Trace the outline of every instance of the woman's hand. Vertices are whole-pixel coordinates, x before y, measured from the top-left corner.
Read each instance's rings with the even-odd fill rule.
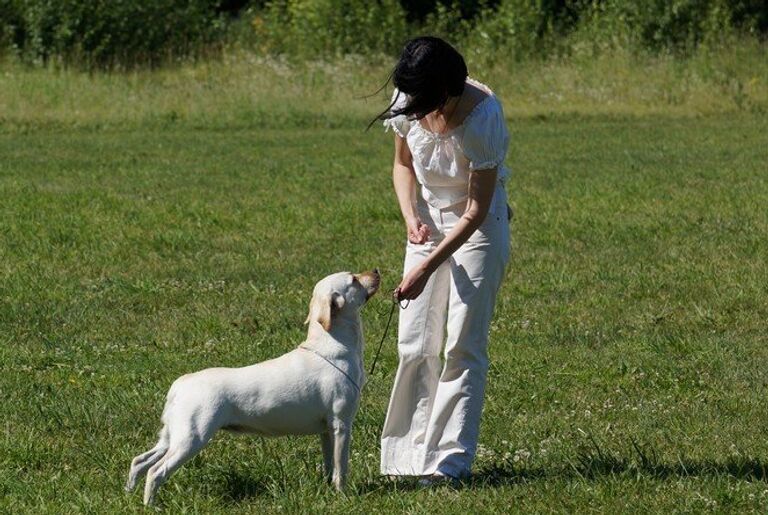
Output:
[[[425,263],[421,263],[410,270],[405,276],[395,291],[395,296],[398,301],[403,300],[411,300],[417,298],[423,291],[432,272]]]
[[[408,241],[415,244],[422,244],[427,242],[431,233],[429,227],[417,218],[413,218],[406,221]]]

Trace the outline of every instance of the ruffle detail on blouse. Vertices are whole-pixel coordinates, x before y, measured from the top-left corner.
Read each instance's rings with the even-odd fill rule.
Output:
[[[470,161],[469,168],[470,171],[484,170],[488,170],[493,169],[499,167],[503,163],[503,159],[495,161],[486,161],[488,162],[477,163]]]
[[[391,118],[384,120],[383,125],[385,128],[385,132],[391,128],[396,134],[402,138],[406,137],[410,127],[410,122],[403,115]]]
[[[402,138],[406,138],[411,126],[411,121],[409,121],[405,115],[398,115],[384,120],[383,124],[385,128],[385,131],[391,128],[396,134]],[[395,88],[391,100],[395,104],[390,108],[391,110],[402,109],[406,104],[407,100],[404,94],[400,94],[398,89]]]

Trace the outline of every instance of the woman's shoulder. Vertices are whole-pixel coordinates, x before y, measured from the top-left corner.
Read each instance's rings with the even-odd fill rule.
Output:
[[[467,83],[471,85],[476,91],[474,94],[474,103],[466,117],[464,123],[468,124],[491,117],[495,117],[502,113],[502,108],[498,98],[491,88],[484,84],[472,78],[468,78]]]
[[[493,96],[495,95],[492,89],[487,85],[471,77],[467,77],[466,83],[483,92],[488,96]]]
[[[473,111],[466,118],[464,124],[464,131],[465,139],[468,137],[486,137],[490,135],[489,133],[506,131],[506,124],[502,108],[496,97],[489,97],[475,107]]]
[[[491,89],[482,84],[476,82],[472,85],[482,90],[486,94],[475,106],[464,122],[464,131],[462,145],[465,154],[470,160],[470,170],[491,168],[499,165],[505,156],[509,141],[509,134],[500,102]]]
[[[411,127],[411,123],[404,114],[400,114],[398,115],[390,116],[383,121],[383,124],[386,130],[391,129],[400,137],[405,138],[408,134]],[[389,111],[390,112],[401,109],[405,106],[407,102],[406,95],[401,93],[397,88],[395,88],[392,95]]]

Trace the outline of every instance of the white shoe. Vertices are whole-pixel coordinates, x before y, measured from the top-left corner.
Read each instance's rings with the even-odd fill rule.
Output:
[[[442,486],[447,485],[456,487],[460,485],[461,481],[457,478],[438,472],[434,473],[434,474],[422,477],[418,482],[419,486],[423,487]]]

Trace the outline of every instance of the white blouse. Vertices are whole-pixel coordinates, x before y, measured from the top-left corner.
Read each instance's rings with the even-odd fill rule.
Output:
[[[383,124],[405,139],[412,155],[414,171],[421,188],[423,198],[434,207],[442,209],[464,201],[468,198],[469,172],[497,168],[499,180],[503,183],[510,173],[504,162],[509,143],[509,136],[500,102],[488,87],[468,77],[467,82],[486,92],[488,96],[476,105],[460,125],[442,134],[438,134],[425,129],[418,120],[409,120],[404,114],[385,120]],[[406,102],[405,95],[401,95],[393,109],[402,108]],[[393,99],[399,94],[396,88]]]

